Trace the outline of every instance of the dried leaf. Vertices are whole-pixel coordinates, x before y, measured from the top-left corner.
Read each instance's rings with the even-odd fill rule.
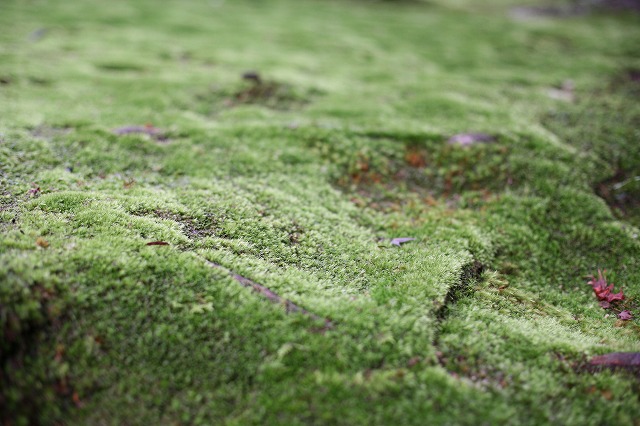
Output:
[[[49,247],[50,243],[43,238],[42,237],[38,237],[36,241],[36,245],[40,247],[45,248]]]
[[[598,273],[598,278],[591,276],[591,280],[587,283],[592,286],[594,292],[599,300],[604,301],[611,303],[617,301],[621,301],[625,299],[623,292],[621,291],[618,293],[613,293],[614,288],[614,284],[608,284],[605,277],[603,272],[599,268]]]
[[[601,393],[602,397],[608,401],[611,401],[613,397],[613,392],[612,394],[611,390],[602,390]]]
[[[400,247],[402,243],[403,244],[415,240],[415,238],[407,237],[401,237],[399,238],[394,238],[391,240],[391,244]]]
[[[148,246],[154,246],[156,245],[165,246],[170,244],[168,242],[160,241],[155,241],[151,242],[145,244]]]
[[[607,295],[607,297],[606,301],[610,303],[615,301],[619,301],[624,300],[624,295],[622,289],[619,293],[615,293],[615,294],[612,293]],[[613,290],[613,286],[611,286],[612,288]]]
[[[77,392],[73,392],[72,399],[76,407],[80,408],[84,405],[83,404]]]
[[[624,321],[631,320],[633,317],[632,313],[628,310],[624,310],[618,314],[618,317],[619,319]]]
[[[418,168],[422,168],[426,167],[427,163],[427,159],[426,159],[424,154],[419,149],[413,148],[408,148],[405,154],[405,160],[411,167]]]

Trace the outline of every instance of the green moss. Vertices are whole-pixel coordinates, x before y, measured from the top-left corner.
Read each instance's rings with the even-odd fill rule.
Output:
[[[636,91],[638,17],[598,14],[567,19],[511,20],[508,11],[513,2],[369,2],[307,1],[165,2],[162,7],[151,1],[28,4],[10,0],[0,5],[0,228],[1,420],[14,424],[215,424],[558,424],[631,423],[640,416],[637,381],[621,372],[584,373],[578,368],[589,356],[614,351],[640,351],[637,319],[623,323],[599,306],[584,278],[602,267],[627,296],[624,306],[639,316],[640,249],[633,197],[638,173]],[[451,135],[470,132],[493,134],[492,141],[464,147],[447,144]],[[240,283],[242,277],[269,288],[283,303],[273,303]],[[573,80],[575,103],[547,96],[566,80]],[[162,137],[144,133],[117,134],[120,127],[149,125],[160,130]],[[416,238],[398,248],[389,242],[395,236]],[[248,70],[261,74],[261,85],[242,77]],[[286,313],[292,302],[310,314]]]

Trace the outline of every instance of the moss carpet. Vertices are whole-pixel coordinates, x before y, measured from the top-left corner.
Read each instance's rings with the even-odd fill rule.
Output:
[[[640,351],[640,243],[638,239],[640,184],[640,15],[599,8],[560,15],[507,0],[403,2],[315,0],[3,1],[0,5],[0,418],[6,424],[219,424],[238,425],[639,424],[639,381],[629,372],[582,369],[593,355]],[[603,310],[586,281],[601,268],[626,298]],[[633,313],[630,321],[616,318],[623,309]]]

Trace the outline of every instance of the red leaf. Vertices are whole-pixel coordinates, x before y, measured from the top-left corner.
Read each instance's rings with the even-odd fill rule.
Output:
[[[624,300],[624,295],[622,291],[618,293],[613,293],[614,288],[614,284],[608,284],[604,275],[602,271],[598,269],[598,276],[597,280],[594,276],[591,276],[591,280],[587,283],[592,286],[594,292],[599,300],[604,301],[611,303],[611,302]]]
[[[162,246],[169,245],[169,243],[168,242],[160,241],[156,241],[152,242],[146,243],[147,246],[161,245]]]
[[[633,317],[632,313],[628,310],[624,310],[618,314],[618,318],[624,321],[631,320]]]
[[[624,295],[622,289],[619,293],[611,294],[610,293],[607,297],[607,301],[611,303],[612,302],[620,300],[624,300]]]
[[[599,268],[598,273],[598,279],[591,275],[591,280],[587,284],[591,285],[595,292],[601,291],[606,288],[606,280],[601,270]]]
[[[73,392],[72,399],[76,407],[80,408],[84,405],[80,398],[78,393],[77,392]]]
[[[607,301],[602,301],[598,304],[604,309],[607,309],[611,307],[611,304]]]
[[[613,289],[613,285],[612,285],[602,288],[595,288],[594,286],[594,291],[597,297],[601,300],[607,300],[609,295]]]

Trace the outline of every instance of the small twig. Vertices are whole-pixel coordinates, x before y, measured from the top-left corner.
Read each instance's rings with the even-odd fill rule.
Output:
[[[324,327],[319,331],[325,331],[334,327],[333,323],[327,318],[321,317],[297,305],[291,301],[280,296],[268,288],[250,279],[240,275],[225,267],[214,262],[204,259],[208,265],[214,268],[223,270],[243,286],[251,289],[271,302],[275,304],[284,305],[286,313],[298,313],[304,315],[317,321],[323,321]]]

